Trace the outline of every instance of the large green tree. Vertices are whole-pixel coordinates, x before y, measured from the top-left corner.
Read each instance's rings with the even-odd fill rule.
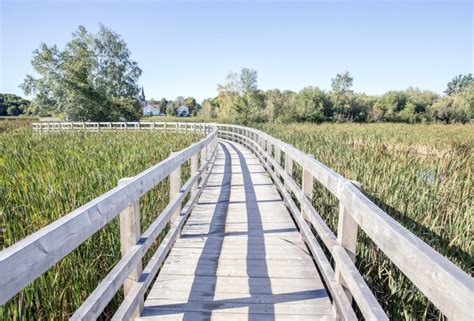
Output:
[[[225,80],[224,84],[218,86],[219,95],[218,96],[218,114],[220,118],[230,121],[235,121],[244,124],[248,124],[254,122],[260,122],[266,120],[266,115],[264,110],[265,106],[265,95],[262,91],[258,90],[257,81],[257,71],[249,68],[243,68],[240,73],[229,73]]]
[[[296,109],[297,120],[302,121],[318,122],[322,122],[328,119],[332,116],[331,103],[329,98],[326,93],[318,88],[312,87],[306,87],[297,94],[295,104]]]
[[[138,100],[139,88],[137,82],[142,72],[135,61],[131,60],[131,53],[121,36],[101,24],[97,34],[92,34],[81,25],[62,51],[55,45],[50,47],[43,43],[33,54],[32,64],[39,77],[28,75],[21,86],[27,95],[35,94],[34,103],[41,111],[66,114],[68,119],[78,121],[102,121],[137,120],[141,114],[141,107]]]
[[[333,78],[331,86],[332,90],[331,95],[334,112],[334,118],[340,121],[355,120],[359,111],[355,107],[355,99],[352,88],[353,84],[353,77],[349,76],[351,75],[347,71],[341,74],[337,74],[335,78]]]

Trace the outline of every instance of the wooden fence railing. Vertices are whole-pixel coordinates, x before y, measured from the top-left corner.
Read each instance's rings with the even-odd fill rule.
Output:
[[[270,174],[288,206],[325,280],[339,313],[345,318],[354,318],[348,299],[354,299],[364,317],[371,320],[388,320],[387,316],[368,287],[354,264],[357,242],[357,233],[359,226],[373,242],[442,313],[452,320],[465,320],[472,319],[474,315],[474,279],[402,226],[367,198],[361,191],[357,183],[348,180],[307,154],[261,131],[247,127],[232,125],[218,125],[220,137],[241,143],[253,151]],[[337,235],[336,237],[312,205],[313,180],[316,180],[340,200]],[[333,269],[323,252],[310,227],[313,227],[323,244],[330,253],[335,263],[335,269]],[[293,172],[293,163],[299,164],[303,170],[301,188],[296,184]],[[299,207],[293,199],[291,193],[297,197]],[[344,288],[345,296],[340,288]]]
[[[285,201],[320,270],[333,299],[336,313],[344,320],[357,320],[352,307],[352,299],[356,303],[364,317],[371,320],[388,320],[387,316],[368,287],[354,264],[359,227],[438,309],[450,319],[457,320],[471,319],[474,314],[474,282],[472,278],[413,234],[404,228],[365,196],[357,183],[348,180],[303,152],[261,131],[243,126],[219,124],[146,122],[142,123],[34,123],[33,128],[38,131],[73,130],[77,129],[96,130],[200,130],[209,134],[202,141],[187,148],[131,179],[121,182],[119,186],[0,253],[0,305],[39,276],[120,213],[122,240],[122,259],[76,312],[72,319],[95,318],[123,284],[126,295],[124,301],[114,316],[114,320],[128,319],[139,311],[145,292],[184,223],[207,178],[206,172],[215,157],[217,137],[243,144],[255,154],[269,173]],[[137,200],[167,176],[171,177],[170,193],[174,198],[160,216],[140,237],[146,241],[137,245]],[[315,179],[340,200],[337,236],[332,232],[313,206],[311,199]],[[139,262],[159,233],[178,211],[184,198],[191,190],[191,196],[148,265],[142,271]],[[186,160],[191,160],[192,176],[182,187],[178,187],[179,168]],[[301,185],[296,182],[292,167],[296,162],[302,169]],[[323,251],[322,245],[326,248],[335,263],[334,269]],[[201,164],[198,171],[197,156],[201,152]],[[197,180],[201,177],[200,185],[196,187]],[[137,279],[141,274],[149,277]],[[317,240],[312,227],[321,241]]]
[[[33,130],[38,131],[56,131],[79,130],[97,131],[116,130],[159,130],[182,131],[200,131],[205,130],[209,131],[212,125],[207,123],[169,122],[42,122],[38,123],[32,123]]]
[[[120,214],[120,226],[122,258],[75,313],[71,319],[96,319],[123,284],[125,297],[123,302],[113,318],[117,320],[126,320],[140,312],[144,295],[166,256],[180,232],[187,217],[205,185],[217,151],[217,128],[206,125],[196,126],[196,130],[205,130],[210,132],[202,140],[178,152],[134,177],[121,180],[118,186],[6,249],[0,252],[0,305],[4,303],[45,272],[113,219]],[[168,176],[170,177],[170,202],[154,222],[140,236],[139,199]],[[172,226],[143,271],[140,262],[147,251],[169,222]],[[191,176],[181,187],[181,165],[190,160]],[[183,125],[167,124],[170,128],[174,126],[178,129]],[[182,207],[186,195],[190,195],[187,203]],[[63,130],[67,126],[59,125]]]

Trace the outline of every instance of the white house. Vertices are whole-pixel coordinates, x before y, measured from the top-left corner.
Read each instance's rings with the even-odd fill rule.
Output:
[[[176,115],[180,117],[188,117],[189,115],[189,107],[185,105],[181,105],[183,106],[178,107],[176,111]]]
[[[143,109],[143,115],[148,116],[156,116],[161,114],[161,112],[159,104],[155,104],[147,103]]]

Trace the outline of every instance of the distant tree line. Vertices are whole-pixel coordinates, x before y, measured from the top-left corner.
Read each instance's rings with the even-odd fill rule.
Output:
[[[302,122],[405,122],[409,123],[426,122],[463,123],[470,122],[474,117],[474,79],[472,74],[457,76],[447,84],[445,95],[415,88],[398,91],[391,91],[379,96],[353,92],[353,79],[348,72],[336,75],[328,92],[317,87],[306,87],[298,92],[275,89],[264,91],[257,87],[257,70],[244,68],[238,73],[230,73],[222,84],[218,85],[218,97],[205,100],[199,105],[193,97],[178,97],[174,100],[161,99],[159,108],[169,115],[175,115],[178,108],[186,104],[191,114],[245,124],[270,121],[287,122],[295,121]],[[62,114],[71,121],[114,121],[137,120],[142,116],[142,107],[140,103],[138,80],[142,72],[137,63],[131,59],[131,54],[125,42],[120,35],[100,24],[99,31],[95,34],[89,32],[81,25],[61,51],[56,45],[50,46],[43,44],[33,53],[32,65],[38,76],[27,75],[21,86],[25,94],[35,96],[31,104],[17,96],[2,95],[0,99],[0,115],[18,115],[27,113]]]
[[[34,113],[31,109],[30,111],[31,102],[28,100],[13,94],[4,94],[0,93],[0,116],[17,116],[26,114],[26,115]]]
[[[160,100],[150,99],[149,103],[155,104],[159,104],[161,113],[171,116],[177,116],[177,110],[180,106],[184,106],[188,107],[190,116],[197,116],[201,107],[194,97],[190,97],[184,98],[183,96],[179,96],[174,100],[167,100],[165,97]]]
[[[474,119],[474,79],[472,74],[456,76],[453,80],[448,83],[445,97],[433,92],[414,88],[397,91],[390,91],[380,96],[367,95],[363,93],[357,93],[352,90],[353,84],[353,79],[348,72],[336,75],[332,82],[331,90],[327,92],[316,87],[306,87],[297,92],[287,90],[281,91],[277,89],[262,91],[257,88],[257,71],[245,68],[239,73],[230,73],[225,80],[224,84],[218,86],[218,97],[204,100],[198,114],[203,117],[214,118],[219,118],[226,121],[248,124],[254,122],[278,121],[283,122],[322,122],[326,121],[345,122],[400,122],[413,123],[426,122],[465,123]]]

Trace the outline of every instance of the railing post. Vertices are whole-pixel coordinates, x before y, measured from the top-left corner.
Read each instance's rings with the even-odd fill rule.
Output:
[[[302,179],[302,188],[303,198],[308,198],[309,201],[312,202],[313,190],[313,177],[310,172],[303,168]],[[301,203],[301,209],[302,215],[305,220],[309,220],[307,218],[307,211],[304,209],[305,207],[302,201]]]
[[[341,201],[339,207],[338,227],[337,232],[337,240],[340,246],[344,248],[353,262],[355,263],[356,255],[357,236],[358,230],[358,225],[348,210]],[[336,280],[343,288],[347,296],[350,301],[352,300],[352,296],[350,291],[347,287],[345,281],[342,276],[339,268],[337,263],[335,267],[335,272]],[[361,189],[361,184],[357,182],[352,183],[359,189]]]
[[[207,147],[203,147],[203,149],[201,149],[201,167],[206,163],[207,159]],[[204,172],[207,172],[207,168],[206,169],[205,167]]]
[[[190,166],[190,172],[191,176],[197,173],[198,171],[198,153],[197,153],[191,157]],[[198,183],[196,179],[196,181],[191,188],[191,192],[197,190]]]
[[[120,232],[121,252],[122,258],[126,255],[132,246],[136,245],[141,236],[140,227],[139,199],[128,206],[125,210],[120,213]],[[124,296],[127,296],[130,290],[139,279],[142,272],[142,264],[140,261],[132,271],[123,285],[124,289]],[[134,317],[139,317],[141,312],[143,311],[143,306],[144,298],[141,296],[138,306],[133,315]],[[123,178],[118,181],[118,186],[122,186],[132,179],[133,178]]]
[[[281,166],[281,153],[280,149],[277,145],[273,145],[275,146],[275,163],[279,166]],[[278,170],[277,166],[275,166],[274,169],[277,177],[280,178],[280,174]]]
[[[206,148],[207,152],[207,158],[205,159],[209,160],[211,158],[212,152],[212,144],[208,144]]]
[[[170,175],[169,177],[170,183],[169,193],[170,199],[170,203],[174,197],[180,192],[181,186],[181,165],[173,171]],[[171,217],[171,224],[174,223],[179,216],[181,211],[181,204],[180,204]],[[173,152],[169,155],[172,156],[176,154],[176,152]]]
[[[288,153],[289,152],[285,151],[285,171],[288,177],[291,178],[293,173],[293,161],[291,157]],[[286,191],[290,192],[291,190],[287,181],[287,179],[285,179],[284,186],[286,190]]]

